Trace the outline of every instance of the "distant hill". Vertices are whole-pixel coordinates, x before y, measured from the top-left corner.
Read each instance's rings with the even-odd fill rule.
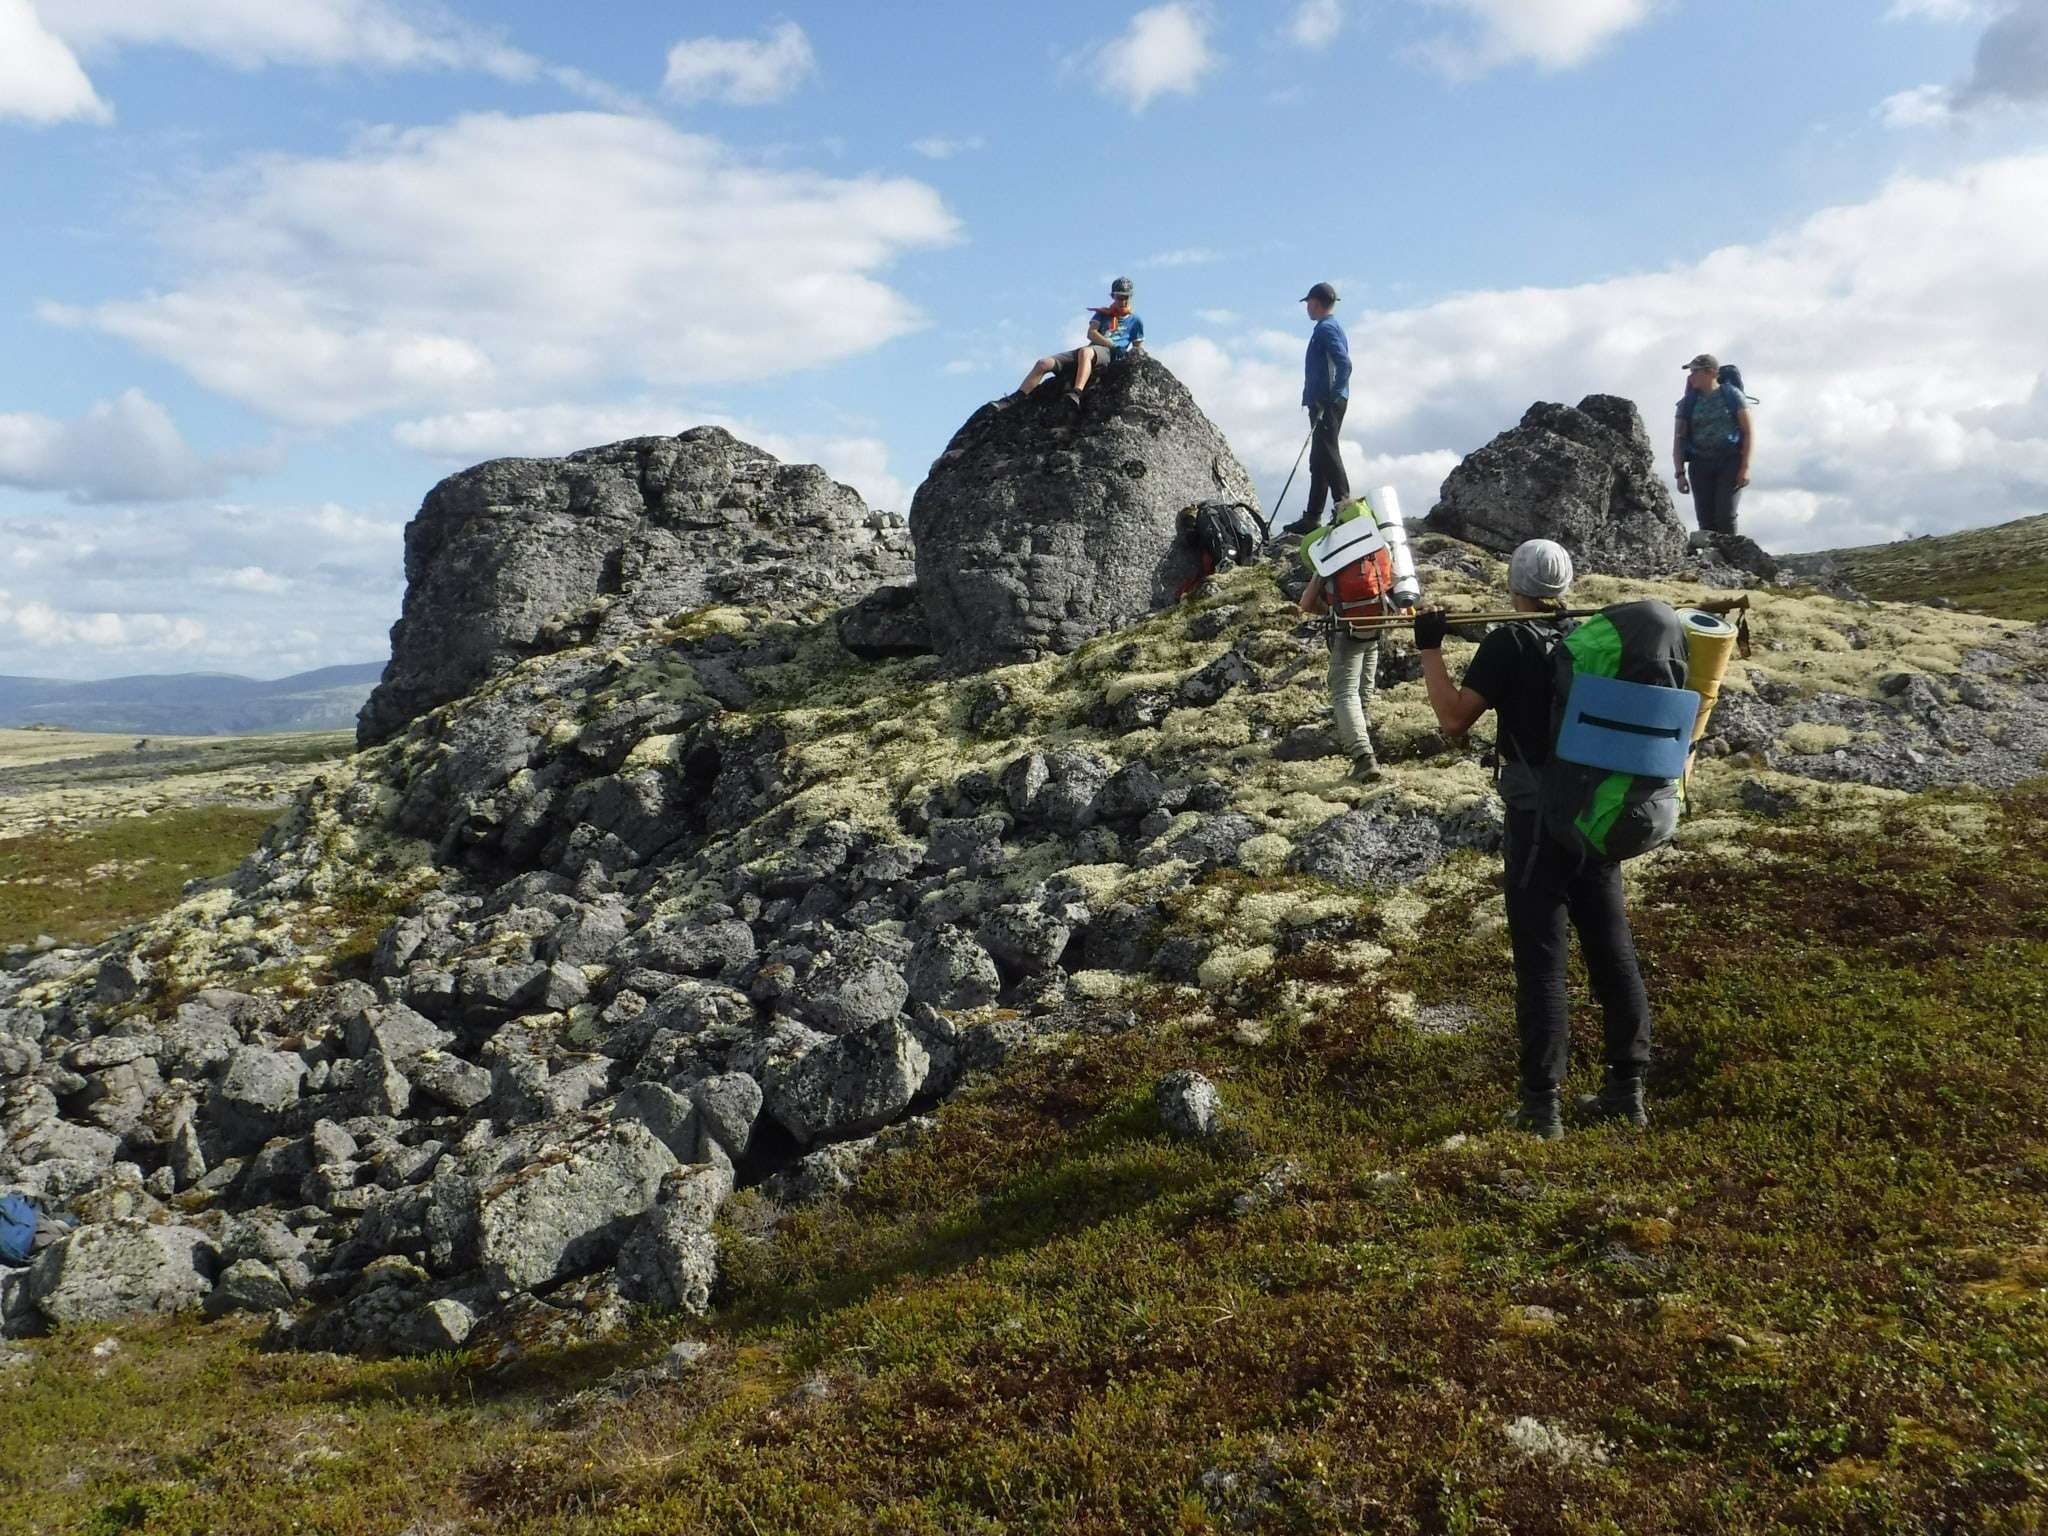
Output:
[[[1943,596],[1964,608],[2006,618],[2048,621],[2048,514],[1961,532],[1787,557],[1783,562],[1795,575],[1840,575],[1873,598],[1916,602]]]
[[[268,682],[230,674],[201,673],[136,676],[83,682],[0,676],[0,728],[46,723],[83,731],[184,735],[235,735],[266,732],[342,730],[353,726],[357,712],[383,673],[383,662],[329,667]]]

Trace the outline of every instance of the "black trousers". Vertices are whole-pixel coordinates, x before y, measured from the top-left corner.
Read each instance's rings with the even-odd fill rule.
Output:
[[[1697,523],[1703,531],[1732,535],[1736,533],[1737,508],[1741,494],[1735,483],[1739,476],[1739,460],[1732,455],[1718,460],[1701,459],[1692,461],[1688,466]]]
[[[1606,1066],[1639,1073],[1648,1063],[1651,1028],[1648,1001],[1624,907],[1622,876],[1618,864],[1583,859],[1542,832],[1534,813],[1508,809],[1506,820],[1506,908],[1514,959],[1521,1087],[1533,1093],[1555,1089],[1567,1076],[1570,1048],[1567,988],[1569,929],[1576,929],[1592,987],[1604,1014]]]
[[[1310,473],[1307,508],[1302,517],[1303,523],[1314,524],[1321,521],[1326,496],[1333,496],[1339,506],[1351,497],[1350,485],[1342,460],[1339,438],[1348,401],[1339,398],[1325,404],[1313,429],[1309,457]]]

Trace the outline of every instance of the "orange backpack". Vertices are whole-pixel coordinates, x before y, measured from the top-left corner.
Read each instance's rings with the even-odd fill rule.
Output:
[[[1329,581],[1331,612],[1338,622],[1377,617],[1390,611],[1388,598],[1395,580],[1392,556],[1389,549],[1383,547],[1342,569]]]

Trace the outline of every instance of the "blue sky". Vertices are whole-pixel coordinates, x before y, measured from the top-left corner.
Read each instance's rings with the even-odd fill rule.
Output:
[[[1335,280],[1360,370],[1346,438],[1355,473],[1424,512],[1447,469],[1538,400],[1628,394],[1662,447],[1681,360],[1703,346],[1745,363],[1762,439],[1746,527],[1778,549],[1862,542],[2048,510],[2048,218],[2048,0],[1311,0],[864,6],[355,0],[0,0],[0,472],[0,672],[69,676],[200,669],[276,674],[381,656],[402,592],[402,525],[439,475],[502,452],[548,453],[712,419],[787,457],[811,458],[897,510],[958,421],[1077,330],[1112,275],[1131,274],[1155,350],[1185,378],[1272,497],[1299,447],[1300,292]]]

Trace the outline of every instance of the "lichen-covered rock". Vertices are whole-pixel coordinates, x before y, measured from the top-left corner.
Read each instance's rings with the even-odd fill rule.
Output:
[[[233,1053],[208,1095],[208,1111],[231,1151],[251,1151],[278,1133],[290,1111],[299,1101],[307,1063],[297,1055],[256,1046],[242,1046]]]
[[[133,1314],[173,1312],[201,1307],[211,1289],[217,1250],[207,1235],[191,1228],[127,1219],[84,1226],[42,1252],[30,1267],[26,1289],[28,1299],[52,1322],[63,1324],[110,1321]]]
[[[1184,1139],[1205,1139],[1215,1135],[1221,1127],[1221,1098],[1213,1082],[1194,1069],[1182,1069],[1165,1075],[1154,1087],[1154,1102],[1162,1124],[1169,1133]]]
[[[1444,481],[1439,500],[1421,526],[1505,554],[1530,538],[1551,538],[1570,550],[1579,574],[1658,575],[1678,568],[1686,555],[1686,535],[1658,471],[1655,454],[1635,405],[1619,396],[1587,395],[1576,408],[1542,401],[1530,407],[1519,424],[1466,457]]]
[[[528,1289],[597,1266],[615,1253],[631,1221],[652,1204],[663,1175],[678,1165],[675,1157],[645,1125],[630,1121],[615,1124],[524,1167],[478,1192],[476,1223],[477,1255],[489,1283],[501,1294]]]
[[[974,938],[949,924],[926,933],[918,940],[905,970],[910,998],[940,1009],[973,1009],[993,1003],[1001,991],[1001,976],[993,958]]]
[[[1288,868],[1354,889],[1385,888],[1414,882],[1440,862],[1446,853],[1442,827],[1436,817],[1420,812],[1404,814],[1376,805],[1334,817],[1306,834],[1289,857]]]
[[[1177,535],[1177,514],[1187,505],[1211,498],[1259,504],[1250,478],[1180,382],[1156,358],[1142,357],[1100,371],[1075,412],[1050,383],[1032,397],[978,410],[956,433],[913,498],[909,523],[916,543],[917,584],[936,649],[960,665],[984,666],[1074,649],[1090,637],[1135,620],[1170,601],[1197,564]]]
[[[873,1029],[826,1040],[803,1051],[795,1060],[771,1066],[764,1084],[766,1110],[800,1141],[807,1144],[859,1136],[875,1130],[901,1114],[922,1086],[930,1067],[929,1052],[901,1020],[892,1020]]]
[[[812,466],[785,465],[716,427],[699,427],[672,438],[641,438],[552,459],[498,459],[451,476],[431,490],[406,532],[407,595],[392,637],[393,659],[359,719],[358,736],[365,746],[387,739],[422,714],[529,656],[571,644],[610,639],[681,611],[722,604],[782,613],[853,598],[908,573],[908,543],[897,521],[868,511],[857,493]]]

